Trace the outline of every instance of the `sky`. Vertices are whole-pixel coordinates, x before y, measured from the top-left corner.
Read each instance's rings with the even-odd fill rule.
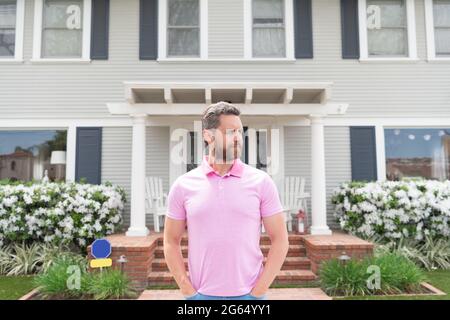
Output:
[[[421,129],[385,129],[385,138],[386,158],[395,158],[402,157],[406,158],[415,157],[433,157],[434,150],[442,150],[442,134],[446,135],[450,135],[450,128],[428,128],[424,129],[420,128]]]
[[[0,131],[0,155],[9,154],[14,152],[17,145],[25,149],[34,145],[40,144],[48,140],[52,139],[56,135],[56,131],[52,130],[38,130],[34,131]]]

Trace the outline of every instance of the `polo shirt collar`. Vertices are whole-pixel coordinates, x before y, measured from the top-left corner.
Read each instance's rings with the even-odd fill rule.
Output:
[[[238,158],[233,161],[233,164],[229,171],[226,175],[232,175],[237,177],[241,177],[242,176],[242,172],[244,167],[242,161]],[[209,155],[205,155],[203,156],[202,167],[205,174],[206,175],[210,174],[211,172],[215,172],[215,170],[209,165],[208,160]]]

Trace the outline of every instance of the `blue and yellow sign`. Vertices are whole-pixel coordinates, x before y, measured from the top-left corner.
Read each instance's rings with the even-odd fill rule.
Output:
[[[90,264],[91,268],[96,268],[111,267],[112,265],[112,259],[108,258],[111,254],[111,245],[109,241],[105,239],[97,239],[92,243],[91,248],[91,254],[95,259],[90,260]]]

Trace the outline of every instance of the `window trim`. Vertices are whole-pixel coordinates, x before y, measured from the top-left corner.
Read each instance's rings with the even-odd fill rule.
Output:
[[[358,0],[358,9],[359,31],[360,55],[360,62],[373,61],[392,61],[399,62],[418,61],[417,51],[416,34],[415,4],[413,0],[405,0],[406,7],[407,29],[408,51],[408,56],[402,57],[369,57],[368,52],[368,42],[366,18],[367,0]]]
[[[436,53],[435,35],[434,30],[433,2],[434,0],[425,0],[424,7],[425,5],[425,20],[426,28],[427,50],[427,61],[450,61],[450,56],[437,56]]]
[[[284,0],[285,34],[285,41],[286,49],[285,47],[286,56],[281,58],[253,57],[253,50],[252,46],[253,42],[252,21],[252,0],[244,0],[244,46],[244,60],[263,61],[295,61],[294,50],[294,15],[293,0]]]
[[[158,56],[157,61],[193,61],[204,60],[208,59],[208,0],[199,0],[200,18],[199,24],[200,32],[200,57],[167,57],[167,28],[168,0],[158,0]]]
[[[82,47],[82,56],[79,58],[42,58],[42,36],[43,14],[43,10],[44,0],[35,0],[34,22],[33,45],[33,57],[29,61],[39,63],[41,62],[46,63],[61,62],[65,63],[78,62],[91,62],[90,55],[91,31],[91,18],[92,0],[83,0],[83,24]]]
[[[25,0],[16,0],[16,14],[15,37],[15,42],[14,57],[0,57],[0,63],[19,63],[23,62],[23,52],[24,30],[25,6]]]

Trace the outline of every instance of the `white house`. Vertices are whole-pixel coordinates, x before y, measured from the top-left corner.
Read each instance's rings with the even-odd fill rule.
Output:
[[[25,176],[42,178],[45,169],[55,165],[65,170],[65,180],[72,181],[84,177],[91,183],[111,182],[125,187],[129,202],[126,208],[125,221],[130,236],[147,234],[153,223],[151,216],[145,214],[144,176],[161,176],[166,192],[177,176],[194,167],[201,154],[198,126],[201,113],[208,104],[223,100],[230,101],[241,109],[246,131],[244,161],[269,172],[280,187],[285,176],[305,176],[307,191],[311,192],[311,233],[328,235],[335,226],[329,195],[343,181],[397,179],[420,176],[437,179],[448,179],[450,174],[450,0],[107,0],[0,0],[0,156],[24,150],[33,153],[37,166]],[[52,151],[66,151],[65,159],[51,162]],[[0,167],[0,179],[9,177],[12,169]]]

